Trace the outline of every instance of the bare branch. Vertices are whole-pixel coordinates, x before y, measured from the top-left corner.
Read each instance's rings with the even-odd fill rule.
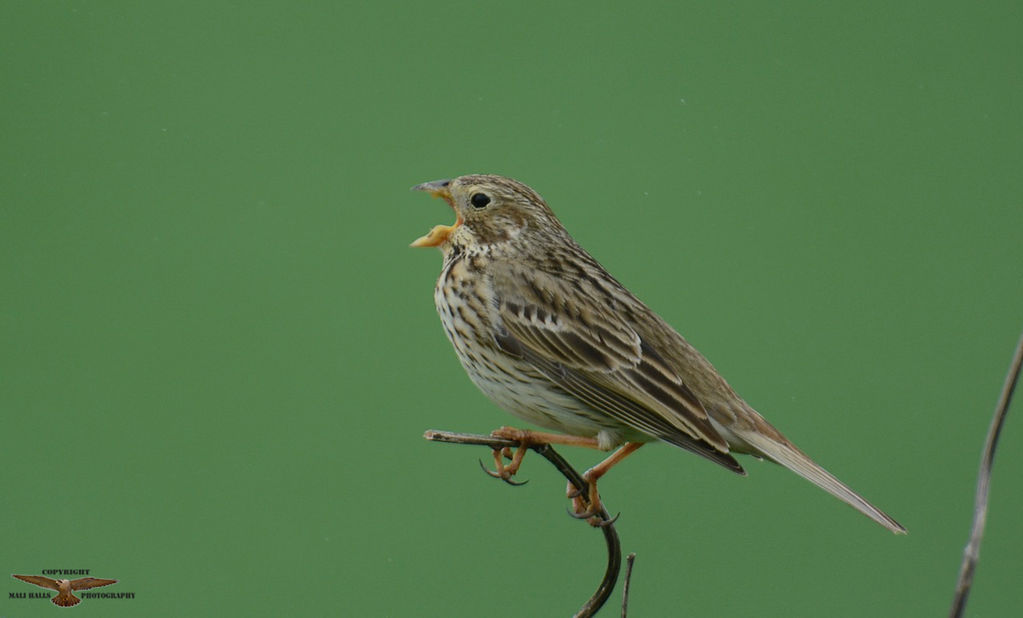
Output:
[[[990,426],[982,456],[977,485],[974,518],[970,538],[965,550],[955,594],[949,614],[950,618],[960,618],[963,614],[971,586],[986,522],[990,479],[995,452],[1000,432],[1004,423],[1012,396],[1023,366],[1023,337],[1021,335]]]
[[[597,590],[575,615],[575,618],[588,618],[596,614],[613,592],[621,567],[621,550],[620,541],[613,524],[613,520],[604,508],[596,515],[603,523],[597,526],[604,534],[608,555],[607,568]],[[475,434],[458,433],[429,430],[423,435],[427,440],[446,443],[480,445],[495,449],[519,446],[518,441]],[[580,497],[587,502],[588,484],[578,472],[548,444],[530,445],[530,449],[547,459],[579,492]]]
[[[621,615],[622,618],[627,618],[627,612],[629,597],[631,577],[636,554],[633,552],[627,556],[626,561],[627,562],[626,571],[623,587],[622,612]]]

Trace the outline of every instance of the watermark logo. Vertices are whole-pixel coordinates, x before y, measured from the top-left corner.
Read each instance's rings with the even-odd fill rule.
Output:
[[[54,579],[41,575],[22,575],[14,574],[13,577],[22,581],[41,587],[58,591],[57,595],[50,600],[55,604],[62,607],[70,607],[79,604],[82,600],[73,594],[74,591],[80,591],[115,584],[119,580],[84,577],[72,580],[66,579]],[[49,593],[10,593],[10,598],[46,598]],[[44,571],[53,574],[88,574],[88,569],[83,570],[63,571],[62,570]],[[94,593],[92,594],[82,594],[87,598],[102,596]],[[134,593],[124,593],[132,596],[124,598],[134,598]],[[116,595],[119,599],[122,595]]]

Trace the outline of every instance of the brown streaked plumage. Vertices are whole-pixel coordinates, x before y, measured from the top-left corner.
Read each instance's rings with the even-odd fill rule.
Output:
[[[732,454],[749,454],[779,463],[842,500],[893,532],[905,532],[904,528],[811,460],[733,391],[711,364],[670,326],[616,280],[570,236],[541,197],[525,184],[497,175],[471,175],[413,186],[445,200],[458,216],[453,226],[438,226],[412,243],[413,247],[439,247],[445,259],[435,290],[435,301],[444,329],[469,377],[495,403],[521,419],[567,435],[548,434],[503,428],[494,434],[530,442],[551,442],[620,450],[587,473],[593,504],[597,506],[596,480],[612,466],[645,442],[660,440],[691,451],[737,473],[746,474]],[[508,467],[495,455],[499,475],[507,481],[516,471],[525,449],[520,449]]]
[[[45,576],[29,575],[15,575],[13,577],[31,584],[58,591],[57,595],[50,600],[55,604],[62,607],[70,607],[79,604],[82,600],[75,596],[71,591],[84,590],[114,584],[119,580],[86,577],[73,580],[62,579],[56,580]]]

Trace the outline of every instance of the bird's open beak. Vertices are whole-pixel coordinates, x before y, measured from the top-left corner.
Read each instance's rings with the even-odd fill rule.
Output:
[[[437,247],[445,243],[458,226],[462,224],[462,218],[458,216],[453,226],[436,225],[425,235],[412,242],[410,247]],[[420,184],[415,186],[410,190],[429,192],[432,196],[444,199],[454,210],[454,206],[448,187],[450,180],[440,180]]]

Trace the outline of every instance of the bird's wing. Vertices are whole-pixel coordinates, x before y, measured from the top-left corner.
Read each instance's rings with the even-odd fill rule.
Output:
[[[497,337],[498,344],[507,352],[525,359],[551,380],[588,405],[633,428],[700,454],[730,469],[741,472],[742,468],[728,453],[727,443],[711,424],[703,405],[662,357],[630,326],[628,312],[621,312],[611,291],[599,288],[600,282],[588,277],[570,285],[541,271],[509,267],[495,267],[493,272],[497,306],[503,326]]]
[[[16,574],[12,576],[18,579],[41,587],[55,590],[59,590],[59,586],[56,580],[43,576],[38,576],[18,575]]]
[[[116,583],[119,580],[107,579],[103,579],[88,577],[76,579],[71,581],[70,584],[72,590],[82,590],[109,585]]]

